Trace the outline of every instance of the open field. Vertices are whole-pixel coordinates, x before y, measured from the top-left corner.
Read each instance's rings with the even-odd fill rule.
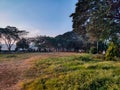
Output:
[[[33,53],[27,54],[13,54],[5,55],[1,54],[0,57],[0,90],[120,90],[120,61],[106,61],[102,60],[105,59],[100,55],[81,54],[77,53]]]

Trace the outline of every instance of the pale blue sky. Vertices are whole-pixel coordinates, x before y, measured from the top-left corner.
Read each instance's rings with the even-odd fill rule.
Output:
[[[32,33],[29,35],[44,35],[55,36],[59,34],[66,33],[64,32],[71,31],[72,29],[72,19],[69,17],[72,12],[74,12],[75,8],[75,3],[76,5],[77,0],[0,0],[0,27],[4,27],[8,25],[13,26],[15,26],[19,28],[20,29],[24,29],[29,31]]]

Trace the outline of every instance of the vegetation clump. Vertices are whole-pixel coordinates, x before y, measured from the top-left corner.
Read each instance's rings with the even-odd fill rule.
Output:
[[[96,54],[97,52],[97,48],[95,47],[91,47],[90,50],[91,55],[92,54]]]
[[[119,56],[119,49],[117,45],[112,42],[109,44],[109,46],[106,53],[106,60],[114,60],[116,59],[114,58]]]

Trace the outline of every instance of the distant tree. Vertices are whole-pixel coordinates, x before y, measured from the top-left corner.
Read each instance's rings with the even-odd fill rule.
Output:
[[[21,49],[24,50],[28,50],[29,48],[29,41],[27,39],[23,38],[19,40],[16,44],[16,48],[17,50]]]
[[[37,36],[34,41],[36,47],[39,49],[43,48],[43,46],[46,41],[43,36]]]
[[[51,48],[55,47],[56,43],[56,42],[55,38],[46,36],[37,36],[34,41],[35,42],[35,46],[38,47],[39,50],[47,48]]]
[[[15,27],[7,26],[6,28],[2,28],[1,31],[1,38],[5,43],[9,51],[11,51],[12,46],[17,42],[15,41],[18,41],[21,37],[22,36],[28,34],[26,33],[29,33],[24,30],[19,30],[19,29]]]
[[[69,52],[71,49],[72,51],[75,50],[75,51],[78,51],[79,49],[85,49],[84,46],[87,46],[85,45],[86,41],[83,40],[83,38],[79,35],[73,31],[67,32],[62,35],[59,35],[55,37],[56,41],[58,44],[59,47],[58,48],[63,48],[63,49],[65,48],[65,49],[67,49]],[[83,41],[84,41],[84,42]]]

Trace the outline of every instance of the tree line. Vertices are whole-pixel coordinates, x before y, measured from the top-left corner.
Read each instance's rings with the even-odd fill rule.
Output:
[[[26,37],[25,39],[25,36],[30,32],[28,32],[25,30],[19,30],[18,28],[10,26],[8,26],[4,28],[0,28],[0,38],[1,40],[0,51],[3,51],[2,48],[3,47],[2,44],[3,43],[6,45],[8,50],[6,51],[10,52],[14,50],[11,50],[11,49],[15,44],[16,46],[16,47],[14,51],[18,52],[21,51],[34,52],[38,51],[37,52],[59,51],[74,51],[78,52],[81,48],[82,51],[84,47],[85,49],[85,44],[81,38],[80,40],[80,36],[78,36],[75,32],[71,31],[72,32],[66,32],[65,34],[56,36],[57,37],[41,36],[41,35],[34,37]]]
[[[59,51],[66,52],[90,52],[95,54],[96,53],[97,53],[95,49],[94,51],[94,48],[91,49],[91,47],[94,47],[96,46],[96,43],[92,43],[88,41],[88,38],[84,38],[80,35],[73,31],[67,32],[62,35],[59,35],[55,37],[43,36],[40,35],[35,37],[26,37],[26,35],[30,32],[28,32],[24,30],[19,30],[19,29],[15,27],[8,26],[5,28],[0,28],[1,32],[0,35],[1,35],[0,40],[1,38],[1,43],[5,43],[5,45],[0,44],[0,51],[5,52],[7,52],[1,49],[1,48],[6,45],[8,50],[6,51],[9,52],[14,52],[12,51],[17,52],[55,52],[53,51],[61,52]],[[104,50],[105,46],[102,42],[99,42],[99,51],[103,52],[102,51]],[[11,50],[12,46],[13,47],[16,46],[15,49],[16,50]]]
[[[84,46],[83,41],[78,37],[80,36],[77,36],[75,32],[71,31],[72,32],[66,32],[65,34],[56,36],[57,37],[42,36],[40,35],[35,37],[29,38],[23,38],[18,42],[16,44],[16,48],[17,50],[21,49],[24,50],[28,50],[29,52],[33,51],[42,52],[49,52],[56,51],[60,51],[69,52],[67,51],[72,52],[77,52],[81,49],[82,50]]]

